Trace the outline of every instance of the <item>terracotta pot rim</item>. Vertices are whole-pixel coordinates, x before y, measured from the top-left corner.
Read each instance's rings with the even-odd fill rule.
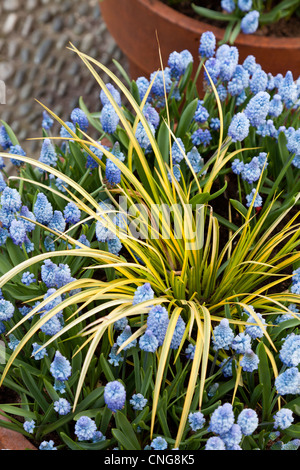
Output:
[[[157,14],[171,23],[178,24],[192,31],[200,36],[205,30],[211,30],[219,40],[224,37],[224,30],[225,29],[209,25],[206,23],[187,16],[177,11],[158,0],[136,0],[145,6],[144,7],[151,11],[152,13],[157,12]],[[288,38],[272,37],[253,35],[247,35],[240,33],[235,42],[235,46],[244,45],[251,47],[258,47],[274,49],[280,48],[293,49],[300,46],[300,35],[297,37]]]

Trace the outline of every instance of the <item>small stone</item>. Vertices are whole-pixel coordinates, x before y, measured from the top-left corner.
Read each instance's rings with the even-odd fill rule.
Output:
[[[3,7],[4,11],[15,11],[19,9],[20,8],[20,4],[19,0],[4,0],[3,3]]]
[[[27,11],[31,11],[36,9],[38,5],[38,0],[27,0],[26,9]]]
[[[35,46],[36,46],[40,43],[42,34],[40,30],[36,30],[32,33],[31,38],[31,43]]]
[[[23,63],[28,63],[30,58],[30,49],[26,48],[22,48],[20,53],[21,59]]]
[[[39,72],[39,67],[37,66],[33,66],[31,67],[30,67],[28,75],[28,80],[34,80],[37,76]]]
[[[40,87],[44,87],[47,83],[48,79],[48,75],[43,75],[39,78],[38,85]]]
[[[56,43],[56,48],[60,50],[64,48],[67,44],[69,40],[69,39],[68,35],[64,34],[60,36]]]
[[[62,16],[61,18],[60,16],[55,18],[52,24],[53,30],[56,32],[61,32],[64,26],[64,22]]]
[[[9,80],[7,79],[11,78],[14,73],[14,68],[12,64],[8,62],[3,62],[1,63],[0,64],[0,79],[4,81]]]
[[[9,122],[11,119],[12,115],[12,111],[10,110],[6,110],[2,113],[1,114],[1,119],[6,122]]]
[[[17,121],[13,121],[11,125],[11,127],[14,132],[18,132],[20,128],[20,123]]]
[[[53,40],[50,38],[48,38],[44,40],[41,45],[38,49],[34,59],[34,62],[37,64],[41,63],[44,59],[52,47],[53,45]]]
[[[21,99],[25,99],[24,100],[30,97],[32,93],[32,90],[33,88],[31,83],[26,83],[22,88],[20,94]]]
[[[72,2],[68,0],[64,0],[64,2],[62,2],[61,9],[61,11],[65,13],[69,11],[72,7]]]
[[[47,69],[51,69],[54,65],[56,62],[56,57],[52,55],[48,57],[45,63],[45,68]]]
[[[68,73],[69,76],[74,76],[75,78],[75,75],[79,72],[80,68],[80,67],[79,63],[75,62],[73,63],[72,63],[67,73]]]
[[[57,93],[59,97],[60,95],[60,97],[65,95],[68,87],[68,83],[64,81],[62,82],[61,82],[58,88]]]
[[[65,64],[65,62],[64,57],[60,57],[56,63],[54,68],[54,72],[56,75],[60,73],[63,68]]]
[[[16,25],[18,18],[16,13],[10,13],[7,17],[2,30],[5,35],[10,34],[14,29]]]
[[[18,42],[14,40],[12,40],[8,42],[8,50],[7,54],[8,58],[12,59],[15,58],[18,52],[19,46]]]
[[[32,29],[33,23],[33,17],[32,15],[28,15],[25,20],[23,26],[21,33],[22,37],[23,37],[27,38],[30,33]]]
[[[26,74],[25,70],[23,69],[19,69],[16,74],[13,84],[15,88],[20,88],[23,84],[25,80]]]
[[[25,103],[21,105],[18,109],[18,115],[21,117],[27,116],[31,111],[33,106],[33,102],[31,101],[26,103]]]
[[[79,6],[78,11],[79,15],[82,16],[87,16],[89,12],[89,7],[87,3],[83,3]]]
[[[84,31],[84,25],[81,23],[77,23],[74,28],[74,33],[79,36],[80,35],[82,35]]]
[[[91,47],[94,42],[95,38],[93,33],[87,33],[83,38],[81,44],[81,50],[86,53],[90,50]]]
[[[94,7],[93,14],[93,18],[98,20],[100,18],[101,14],[99,6],[98,5]]]
[[[38,21],[41,23],[45,23],[49,22],[52,18],[52,15],[50,11],[48,10],[43,11],[40,15],[39,14]]]
[[[66,25],[68,28],[72,28],[76,23],[76,19],[75,19],[74,15],[69,15],[66,20]]]

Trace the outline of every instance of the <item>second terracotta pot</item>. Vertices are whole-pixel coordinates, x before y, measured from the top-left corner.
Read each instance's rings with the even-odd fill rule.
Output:
[[[141,75],[149,76],[149,74],[160,67],[157,39],[159,40],[164,65],[166,66],[169,54],[174,51],[181,51],[186,48],[193,54],[195,62],[198,63],[198,54],[199,40],[202,33],[209,30],[214,33],[218,41],[223,38],[224,30],[207,24],[182,14],[169,7],[158,0],[101,0],[100,5],[102,16],[111,34],[120,48],[128,59],[132,78],[136,78]],[[240,63],[250,54],[256,57],[257,63],[261,64],[264,70],[273,74],[284,73],[290,69],[296,79],[300,74],[300,31],[298,38],[282,38],[240,34],[235,43],[239,50],[240,58]]]

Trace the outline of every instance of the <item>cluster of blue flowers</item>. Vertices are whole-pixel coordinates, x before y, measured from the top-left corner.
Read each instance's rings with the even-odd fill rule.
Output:
[[[125,227],[121,212],[116,213],[115,207],[111,204],[109,200],[106,200],[99,203],[99,213],[100,219],[98,219],[96,223],[95,232],[97,240],[101,243],[107,243],[107,247],[109,252],[113,254],[118,255],[122,248],[122,244],[119,237],[118,238],[117,233],[122,233],[122,231]]]
[[[212,340],[213,346],[216,352],[220,350],[228,351],[232,350],[233,356],[223,360],[220,364],[224,377],[228,377],[232,376],[232,369],[233,359],[236,355],[240,358],[239,363],[243,371],[248,372],[253,372],[258,369],[259,359],[257,355],[253,350],[253,346],[252,342],[262,337],[264,333],[263,328],[267,327],[265,320],[260,313],[254,311],[253,307],[249,306],[250,310],[253,311],[252,316],[246,309],[243,313],[247,316],[245,331],[234,334],[234,329],[226,318],[222,319],[218,325],[213,330],[213,338]],[[257,317],[260,321],[260,325],[257,321]]]
[[[300,161],[299,130],[292,127],[285,128],[280,120],[281,116],[288,110],[298,109],[300,101],[300,79],[295,80],[291,71],[287,72],[285,76],[278,74],[274,76],[270,73],[266,73],[256,61],[255,56],[249,55],[242,64],[238,64],[239,55],[237,47],[223,44],[215,52],[213,48],[215,43],[210,32],[205,32],[201,38],[199,51],[201,56],[207,59],[205,64],[210,77],[216,85],[220,100],[225,102],[228,98],[235,99],[236,112],[232,117],[228,132],[233,142],[242,141],[248,136],[252,127],[258,136],[274,138],[277,142],[280,133],[284,133],[287,139],[287,150],[295,156],[292,163],[296,168],[300,168]],[[250,11],[243,19],[242,24],[247,25],[249,33],[257,19],[256,12]],[[234,1],[225,1],[222,7],[227,11],[234,11],[236,5]],[[253,161],[248,169],[256,181],[258,172],[255,161]],[[206,86],[209,87],[209,78],[205,75]],[[247,99],[247,105],[243,105]]]
[[[253,9],[253,0],[238,0],[237,2],[234,0],[221,0],[221,6],[224,11],[228,14],[234,13],[238,11],[245,13],[241,21],[241,29],[244,34],[252,34],[256,32],[259,26],[259,22],[260,14],[258,10]]]

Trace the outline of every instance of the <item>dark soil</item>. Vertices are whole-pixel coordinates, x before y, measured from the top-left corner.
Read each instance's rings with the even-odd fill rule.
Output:
[[[14,391],[4,386],[3,386],[1,387],[0,388],[0,407],[1,409],[1,405],[5,404],[20,403],[20,398],[18,394]]]
[[[210,25],[222,28],[226,28],[228,22],[217,21],[202,17],[196,13],[191,6],[191,3],[216,11],[221,12],[220,0],[192,0],[183,0],[178,3],[172,4],[172,0],[160,0],[164,3],[170,6],[176,10],[188,16],[202,21]],[[263,26],[261,26],[255,34],[259,36],[280,37],[300,37],[300,17],[293,15],[289,20],[282,19],[275,23]],[[273,4],[276,5],[280,1],[274,1]]]

